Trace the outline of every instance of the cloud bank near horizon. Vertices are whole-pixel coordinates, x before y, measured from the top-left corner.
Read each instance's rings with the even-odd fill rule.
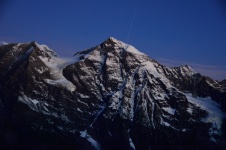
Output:
[[[155,58],[157,61],[166,66],[170,67],[174,67],[182,65],[187,65],[191,66],[191,68],[195,71],[204,75],[212,78],[216,80],[221,80],[226,79],[226,66],[214,66],[198,64],[189,62],[182,61],[178,61],[170,60],[162,58]]]
[[[8,44],[9,43],[3,42],[5,41],[0,41],[0,46]]]

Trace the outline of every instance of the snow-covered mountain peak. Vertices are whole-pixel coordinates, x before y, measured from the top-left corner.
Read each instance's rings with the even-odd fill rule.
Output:
[[[184,74],[192,75],[196,73],[190,66],[186,65],[181,65],[183,66],[177,67],[174,68],[180,70],[181,73]]]
[[[123,49],[128,52],[140,55],[145,55],[145,54],[141,52],[131,45],[125,43],[112,37],[111,37],[106,41],[110,41],[114,43],[114,47],[116,48]]]
[[[110,40],[115,41],[119,41],[113,37],[109,37]]]
[[[38,44],[37,42],[34,42],[34,44],[40,51],[48,53],[50,55],[54,56],[58,56],[56,53],[56,52],[51,49],[46,45],[42,44]]]
[[[184,65],[180,66],[180,67],[190,71],[194,71],[193,70],[189,65]]]
[[[88,58],[89,59],[93,61],[100,61],[100,62],[107,58],[108,56],[112,57],[114,56],[118,57],[122,55],[122,53],[126,52],[132,55],[134,60],[134,61],[141,60],[138,62],[141,62],[146,61],[148,56],[141,52],[131,45],[125,43],[112,37],[109,38],[100,44],[96,46],[86,50],[80,51],[74,54],[74,59],[78,61],[83,61]],[[146,57],[143,57],[144,56]]]
[[[26,141],[24,146],[20,149],[32,149],[34,145],[42,145],[46,136],[54,137],[51,141],[47,141],[47,146],[55,145],[57,146],[49,149],[57,149],[58,145],[64,142],[61,146],[68,149],[138,149],[182,149],[207,149],[216,146],[216,149],[225,149],[226,146],[218,148],[224,140],[225,134],[224,125],[225,121],[224,114],[221,110],[226,111],[226,81],[218,82],[195,72],[188,66],[183,66],[171,68],[162,65],[140,52],[130,45],[111,37],[106,41],[95,47],[78,52],[71,58],[63,58],[56,56],[56,53],[45,45],[41,45],[35,42],[12,44],[0,47],[0,114],[1,122],[7,126],[13,124],[12,129],[4,126],[0,125],[1,139],[7,139],[8,131],[12,130],[12,134],[18,137],[17,144],[11,149],[16,149],[16,146]],[[76,145],[67,145],[67,143],[76,143]],[[21,130],[13,130],[17,128]]]

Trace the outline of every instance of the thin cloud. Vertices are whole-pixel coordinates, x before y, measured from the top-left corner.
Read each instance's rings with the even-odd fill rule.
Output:
[[[5,45],[9,44],[5,42],[3,42],[5,41],[0,41],[0,46]]]
[[[167,66],[169,67],[173,67],[183,65],[188,65],[192,67],[195,71],[200,73],[204,75],[212,78],[217,80],[221,80],[226,79],[226,66],[221,66],[205,65],[199,64],[188,62],[182,61],[178,61],[170,60],[162,58],[156,58],[156,60],[162,64]]]

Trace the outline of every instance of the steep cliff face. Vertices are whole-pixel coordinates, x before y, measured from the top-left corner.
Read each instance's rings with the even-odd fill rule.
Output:
[[[57,149],[62,147],[70,149],[171,149],[225,149],[225,141],[224,120],[225,100],[226,90],[224,81],[218,82],[195,72],[188,66],[184,66],[173,68],[169,68],[160,64],[146,55],[140,52],[132,46],[124,43],[113,38],[109,38],[101,44],[95,47],[77,53],[71,58],[65,59],[58,57],[56,53],[44,45],[40,45],[35,42],[18,44],[11,44],[0,46],[0,110],[0,115],[3,119],[0,128],[2,145],[10,147],[8,144],[13,142],[14,149],[18,144],[21,149],[27,146],[28,148],[49,149]],[[21,138],[26,139],[31,144],[23,143]]]

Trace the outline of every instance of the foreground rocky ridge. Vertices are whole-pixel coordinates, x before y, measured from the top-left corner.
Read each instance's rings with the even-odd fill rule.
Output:
[[[100,45],[77,53],[71,59],[61,59],[55,52],[44,45],[40,45],[35,42],[4,45],[0,47],[0,116],[1,120],[0,127],[0,146],[15,149],[59,149],[63,148],[70,149],[188,149],[225,149],[225,119],[223,111],[226,111],[226,88],[224,80],[219,82],[195,72],[188,66],[169,68],[160,64],[137,50],[132,46],[124,43],[113,38],[109,38]]]

